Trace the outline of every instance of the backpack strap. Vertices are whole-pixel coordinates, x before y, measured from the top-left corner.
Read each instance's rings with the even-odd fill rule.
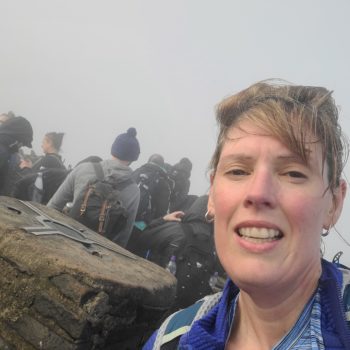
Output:
[[[178,338],[176,342],[173,342],[174,348],[175,350],[181,336],[189,331],[191,324],[203,302],[202,300],[185,309],[179,311],[169,316],[162,325],[159,329],[155,341],[153,349],[158,350],[164,348],[164,345],[168,343],[173,341],[174,339]]]
[[[87,191],[85,192],[82,203],[80,209],[80,216],[83,216],[85,213],[87,207],[87,203],[90,195],[92,191],[92,188],[89,186]],[[104,176],[103,170],[101,164],[99,163],[92,162],[93,168],[95,172],[96,176],[98,180],[103,180]]]
[[[80,216],[83,216],[85,214],[87,207],[87,203],[90,195],[92,191],[92,187],[91,189],[90,185],[84,195],[82,203],[80,207],[80,211],[79,212]]]
[[[107,206],[108,204],[106,200],[103,203],[103,204],[100,209],[99,218],[99,223],[98,227],[97,232],[102,235],[104,234],[104,230],[103,229],[105,221],[107,209]],[[98,181],[103,181],[105,177],[102,166],[100,162],[92,162],[93,167]]]
[[[92,162],[93,167],[96,175],[97,179],[101,181],[103,180],[105,176],[103,170],[102,166],[100,162]]]
[[[98,233],[102,235],[104,235],[104,227],[106,216],[106,215],[108,208],[108,202],[105,200],[100,210],[99,216],[99,220]]]
[[[121,178],[119,182],[118,180],[115,185],[117,189],[121,191],[122,190],[131,184],[136,182],[131,178],[133,177],[129,176],[125,176]],[[97,178],[98,180],[102,181],[105,179],[105,175],[102,167],[101,162],[92,162],[93,167]]]
[[[164,349],[165,346],[171,342],[172,348],[176,350],[181,336],[186,333],[190,330],[193,323],[208,313],[219,301],[223,292],[220,292],[212,295],[209,295],[198,301],[196,303],[185,309],[180,310],[167,318],[159,329],[153,346],[153,350],[159,350]]]

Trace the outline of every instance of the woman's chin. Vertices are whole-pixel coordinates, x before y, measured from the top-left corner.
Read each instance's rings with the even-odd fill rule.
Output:
[[[253,262],[249,264],[240,264],[238,268],[230,268],[226,269],[226,270],[233,281],[238,287],[242,289],[261,288],[274,288],[286,275],[281,269],[281,264],[268,264],[261,262]]]

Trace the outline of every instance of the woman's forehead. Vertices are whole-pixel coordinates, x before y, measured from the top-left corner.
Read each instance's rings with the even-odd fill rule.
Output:
[[[250,120],[246,120],[242,119],[227,129],[225,141],[238,139],[246,136],[253,135],[259,136],[270,137],[280,142],[281,144],[295,154],[294,145],[285,136],[286,134],[281,132],[276,128],[272,128],[266,125],[256,123]],[[296,129],[291,138],[298,143],[302,144],[306,151],[314,149],[316,145],[317,146],[322,148],[322,145],[319,139],[313,134],[307,130],[303,130],[303,136],[299,135]],[[300,137],[298,140],[298,136]]]
[[[243,120],[230,128],[227,133],[226,137],[224,141],[221,156],[226,156],[228,153],[235,152],[236,145],[243,144],[245,149],[248,151],[246,147],[259,145],[260,137],[262,141],[265,138],[270,139],[277,145],[276,156],[302,161],[303,157],[294,149],[292,145],[288,145],[287,141],[265,128],[256,125],[250,121],[245,121]],[[303,148],[304,146],[305,158],[304,163],[315,162],[322,165],[322,146],[320,142],[316,142],[315,137],[310,134],[309,136],[305,138]],[[255,148],[259,150],[259,147]]]

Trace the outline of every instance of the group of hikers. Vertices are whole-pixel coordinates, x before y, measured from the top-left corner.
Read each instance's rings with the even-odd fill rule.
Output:
[[[98,162],[85,161],[71,170],[46,204],[50,206],[81,220],[88,226],[135,253],[168,268],[178,279],[175,305],[171,313],[147,341],[142,344],[144,350],[197,349],[276,349],[337,349],[350,350],[350,269],[337,261],[329,262],[324,259],[320,248],[323,236],[329,235],[341,215],[348,185],[342,175],[349,151],[348,138],[343,134],[338,118],[338,109],[330,91],[324,87],[295,85],[281,81],[264,80],[224,99],[218,104],[216,118],[219,128],[218,138],[210,163],[210,188],[207,195],[190,197],[188,193],[190,183],[188,175],[180,190],[177,190],[176,175],[184,170],[190,175],[191,163],[185,158],[173,166],[167,165],[161,155],[152,155],[148,163],[133,172],[129,165],[139,157],[140,148],[134,127],[118,136],[111,147],[111,159]],[[6,133],[8,120],[0,128],[0,143],[4,134],[8,147],[30,146],[32,136],[22,133]],[[97,195],[108,199],[108,193],[115,194],[107,179],[118,181],[121,206],[114,202],[114,214],[110,219]],[[221,291],[212,294],[212,271],[216,275],[227,277]],[[109,223],[117,225],[124,222],[120,231],[109,228]],[[151,169],[157,172],[154,183],[149,182]],[[168,202],[155,196],[159,193],[167,193]],[[97,214],[89,203],[103,209]],[[148,198],[143,194],[157,188]],[[11,160],[11,152],[1,151]],[[26,123],[23,129],[30,130]]]
[[[152,154],[146,163],[133,171],[129,165],[139,158],[140,150],[136,129],[131,127],[126,132],[117,136],[110,149],[111,157],[104,160],[97,156],[88,156],[71,169],[67,169],[59,155],[64,133],[49,132],[45,135],[42,142],[43,156],[27,155],[20,151],[21,146],[31,147],[33,132],[29,122],[24,118],[7,113],[2,115],[3,121],[0,127],[0,146],[2,150],[2,172],[4,181],[0,189],[0,194],[24,200],[37,202],[64,213],[77,220],[93,230],[132,252],[165,268],[171,259],[175,260],[178,283],[176,299],[173,310],[187,306],[201,297],[214,291],[208,282],[212,276],[223,272],[216,256],[213,238],[213,225],[205,219],[208,195],[200,196],[189,194],[192,163],[186,156],[173,165],[166,163],[161,154]],[[196,290],[190,285],[197,285]]]

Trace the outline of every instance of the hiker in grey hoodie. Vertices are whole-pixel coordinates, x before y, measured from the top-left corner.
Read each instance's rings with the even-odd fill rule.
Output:
[[[136,137],[136,128],[129,128],[127,132],[117,136],[111,148],[112,159],[103,160],[101,163],[105,178],[115,178],[119,180],[123,178],[130,178],[132,171],[130,164],[138,159],[140,152],[140,148],[139,143]],[[96,179],[96,174],[92,163],[82,163],[71,171],[48,203],[48,206],[57,210],[61,211],[69,201],[73,203],[78,199],[81,192],[84,191],[88,183]],[[140,193],[137,184],[132,182],[120,191],[120,198],[127,211],[127,222],[125,226],[112,241],[123,247],[125,247],[129,239],[139,204]]]

